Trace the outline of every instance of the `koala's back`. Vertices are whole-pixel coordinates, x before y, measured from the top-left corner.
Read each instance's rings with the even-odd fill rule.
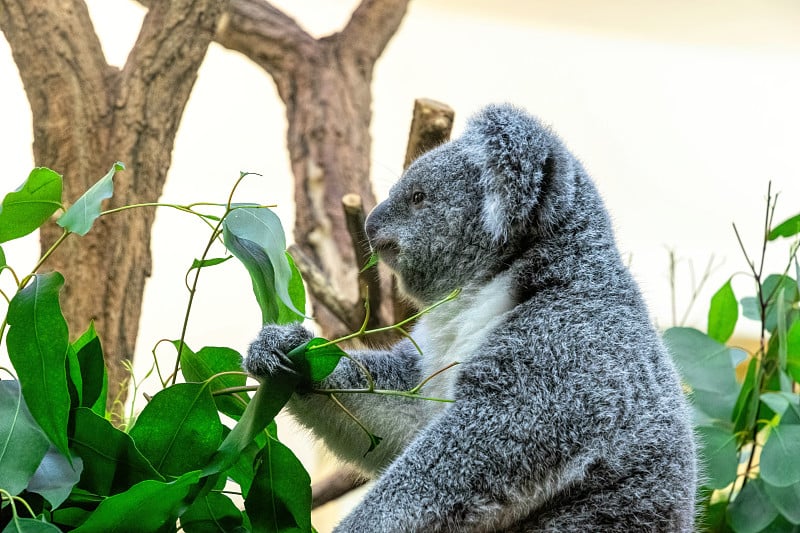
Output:
[[[503,397],[501,415],[487,421],[484,432],[501,431],[519,442],[519,458],[510,461],[510,483],[524,488],[526,478],[548,479],[537,468],[546,468],[555,473],[552,487],[536,487],[534,512],[509,527],[508,531],[580,531],[580,524],[594,524],[606,531],[629,531],[639,523],[643,531],[692,531],[694,520],[695,452],[689,412],[677,374],[657,333],[652,326],[639,290],[619,257],[607,220],[591,184],[585,183],[586,202],[599,204],[585,213],[593,218],[591,230],[579,220],[574,221],[583,232],[567,232],[538,241],[527,256],[513,264],[519,301],[502,326],[496,329],[460,372],[460,399],[479,402],[490,396]]]

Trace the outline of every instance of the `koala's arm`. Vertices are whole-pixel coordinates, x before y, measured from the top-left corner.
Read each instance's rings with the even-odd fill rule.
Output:
[[[336,393],[335,397],[372,433],[382,439],[378,447],[365,456],[370,444],[369,438],[347,413],[327,395],[316,391],[366,388],[367,381],[360,367],[350,359],[342,358],[333,373],[320,382],[303,384],[289,401],[286,408],[299,422],[310,429],[343,459],[355,464],[367,473],[375,473],[393,460],[410,441],[427,418],[425,412],[427,402],[392,396],[361,393]],[[370,372],[376,389],[395,390],[409,390],[421,381],[419,354],[411,342],[405,339],[386,350],[366,350],[348,351],[349,355]],[[250,348],[245,364],[248,371],[257,377],[279,372],[291,371],[291,363],[285,356],[290,350],[312,338],[312,334],[298,325],[288,326],[266,326]]]
[[[577,456],[561,441],[546,434],[550,409],[544,408],[540,415],[531,417],[530,404],[523,405],[509,394],[500,394],[460,399],[429,425],[380,478],[358,506],[334,530],[339,533],[477,532],[503,530],[529,515],[548,497],[582,478],[592,458],[588,451]]]

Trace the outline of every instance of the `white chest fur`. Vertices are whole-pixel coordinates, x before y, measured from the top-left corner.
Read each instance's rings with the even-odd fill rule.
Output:
[[[427,377],[454,362],[462,363],[468,360],[489,334],[493,330],[503,321],[503,315],[514,307],[509,276],[504,274],[481,286],[465,288],[456,299],[438,307],[423,317],[412,332],[412,336],[422,350],[423,376]],[[435,377],[425,385],[421,392],[424,396],[452,399],[453,395],[453,387],[458,371],[457,366]]]

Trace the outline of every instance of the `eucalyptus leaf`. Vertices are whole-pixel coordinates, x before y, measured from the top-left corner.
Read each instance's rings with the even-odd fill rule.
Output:
[[[2,531],[2,533],[61,533],[60,529],[54,525],[46,522],[40,519],[26,518],[18,518],[11,521]]]
[[[800,454],[800,425],[781,424],[772,428],[761,452],[760,467],[761,478],[767,483],[777,487],[784,487],[800,483],[800,462],[798,458]]]
[[[139,482],[152,479],[164,481],[164,479],[138,449],[129,435],[116,428],[107,420],[86,407],[76,409],[74,416],[74,432],[71,443],[75,453],[83,459],[84,470],[79,483],[80,487],[94,494],[105,496],[123,492]]]
[[[181,529],[187,533],[199,533],[238,532],[244,523],[242,513],[230,499],[223,494],[212,492],[204,496],[196,499],[180,517]]]
[[[775,506],[783,516],[793,524],[800,525],[800,482],[795,484],[783,487],[777,487],[764,482],[764,488],[767,495]]]
[[[765,327],[769,332],[775,330],[777,323],[778,299],[782,299],[781,304],[784,309],[791,309],[793,303],[798,300],[798,284],[792,277],[772,273],[762,282],[762,296],[766,302]],[[756,321],[761,321],[761,314],[760,303],[756,297],[746,297],[741,300],[743,316]]]
[[[698,426],[696,431],[699,438],[701,459],[703,463],[706,478],[705,485],[715,489],[725,488],[737,478],[738,459],[736,439],[731,431],[714,426]]]
[[[39,167],[32,170],[25,182],[16,191],[6,195],[0,207],[0,243],[24,236],[34,231],[47,221],[52,214],[61,207],[62,185],[62,176],[47,168]]]
[[[310,478],[300,462],[288,448],[276,440],[269,438],[262,452],[254,480],[245,502],[245,508],[255,531],[303,532],[310,533],[312,529],[310,520],[311,502]]]
[[[734,423],[734,433],[738,433],[744,431],[748,431],[753,427],[757,416],[760,392],[759,385],[759,362],[756,358],[752,358],[748,365],[748,369],[733,410],[732,419]]]
[[[83,236],[90,230],[94,222],[100,215],[102,201],[109,198],[113,195],[113,178],[116,172],[124,170],[124,165],[117,161],[105,176],[93,185],[57,220],[57,224],[69,231]]]
[[[75,485],[79,482],[83,469],[83,461],[78,457],[72,458],[72,463],[52,446],[46,454],[27,486],[27,491],[39,494],[48,501],[53,509],[59,507],[67,498]]]
[[[306,305],[306,294],[302,276],[293,259],[287,251],[285,256],[291,271],[291,276],[288,287],[289,296],[293,304],[292,308],[288,307],[280,300],[277,302],[278,312],[277,324],[288,324],[296,322],[301,318],[294,310],[295,309],[305,315]]]
[[[768,240],[774,240],[780,237],[790,237],[800,233],[800,213],[784,221],[770,231],[768,235]]]
[[[732,528],[736,533],[758,533],[766,527],[780,514],[765,492],[763,483],[759,478],[749,480],[737,497],[729,507],[729,521]]]
[[[253,261],[268,261],[272,269],[274,277],[273,290],[280,300],[300,318],[304,317],[304,313],[297,308],[289,293],[289,286],[292,276],[292,270],[285,253],[286,244],[285,237],[279,218],[270,209],[258,207],[236,207],[227,216],[223,223],[223,237],[228,250],[246,265],[252,277],[254,269],[247,264]]]
[[[28,285],[17,293],[9,304],[7,318],[8,322],[7,345],[10,360],[17,373],[27,405],[32,415],[58,450],[69,458],[67,426],[69,417],[70,399],[65,368],[69,345],[67,324],[62,314],[59,302],[59,293],[64,281],[63,276],[56,272],[36,275]]]
[[[790,404],[794,404],[796,406],[800,405],[800,397],[798,394],[785,392],[765,392],[760,395],[760,401],[769,407],[775,413],[782,416],[788,408]]]
[[[226,372],[242,372],[242,358],[240,354],[231,348],[221,347],[203,347],[197,352],[192,351],[189,347],[184,344],[180,356],[181,370],[187,382],[205,382],[215,375]],[[214,396],[214,401],[221,412],[238,419],[244,411],[249,398],[244,392],[231,395],[222,395]],[[241,375],[228,374],[217,377],[208,383],[212,393],[221,389],[244,386],[246,382],[246,377],[243,372]],[[178,349],[180,341],[172,341],[173,345]]]
[[[0,444],[0,477],[2,488],[13,496],[25,489],[49,447],[48,439],[30,414],[17,381],[3,379],[0,383]]]
[[[786,347],[787,365],[786,370],[789,374],[796,382],[800,382],[800,321],[795,321],[789,328],[786,335]]]
[[[159,391],[141,412],[129,434],[141,452],[162,475],[169,476],[180,476],[186,472],[202,468],[218,448],[222,437],[222,426],[209,387],[202,383],[180,383]]]
[[[731,359],[730,349],[693,328],[670,328],[664,334],[664,340],[671,353],[684,381],[691,387],[694,401],[694,407],[712,419],[726,421],[730,420],[739,393],[739,389]]]
[[[254,442],[258,435],[266,429],[288,400],[296,387],[297,381],[285,375],[280,375],[263,381],[250,401],[238,423],[225,438],[210,463],[203,471],[207,475],[224,471],[235,463],[239,455]]]
[[[125,492],[105,499],[82,525],[75,529],[73,533],[103,533],[129,531],[146,532],[162,532],[175,531],[175,522],[182,511],[189,505],[196,495],[201,477],[200,472],[189,472],[169,483],[149,480],[138,483]]]
[[[323,338],[314,338],[306,343],[290,351],[287,355],[295,364],[298,372],[303,375],[308,377],[312,382],[317,382],[321,381],[331,373],[337,366],[341,358],[346,356],[345,352],[335,344],[329,344],[329,341]]]
[[[227,261],[234,256],[228,256],[223,258],[212,258],[200,260],[201,259],[194,259],[190,268],[190,270],[218,265],[223,263]]]
[[[103,351],[100,339],[97,334],[92,323],[89,327],[72,345],[72,349],[76,351],[76,355],[80,368],[82,388],[81,401],[81,406],[89,407],[100,416],[105,416],[107,398],[108,382]]]
[[[708,324],[707,333],[709,337],[721,343],[725,343],[730,338],[734,331],[738,318],[738,303],[733,290],[730,278],[726,283],[715,293],[711,300],[708,316]]]

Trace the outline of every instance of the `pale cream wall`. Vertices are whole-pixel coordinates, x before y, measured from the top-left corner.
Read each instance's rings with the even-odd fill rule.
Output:
[[[701,267],[712,253],[725,261],[702,297],[706,300],[728,273],[745,268],[731,230],[731,221],[739,225],[749,246],[757,247],[767,180],[781,193],[776,219],[800,212],[800,103],[800,5],[793,1],[540,0],[525,2],[474,0],[416,0],[376,69],[374,85],[373,176],[380,197],[400,173],[413,98],[428,97],[445,101],[457,110],[456,134],[468,114],[487,102],[508,101],[524,106],[554,126],[596,179],[614,219],[622,252],[628,256],[659,324],[670,325],[666,246]],[[293,218],[283,109],[270,79],[246,60],[215,45],[210,49],[182,122],[163,201],[222,200],[241,169],[262,173],[264,178],[248,180],[242,197],[276,204],[287,227]],[[181,284],[186,267],[200,251],[206,235],[204,226],[176,212],[159,211],[153,240],[154,270],[147,289],[137,355],[137,375],[142,375],[151,361],[150,348],[160,337],[177,337],[187,296]],[[259,317],[245,272],[232,263],[204,273],[188,340],[192,346],[228,345],[244,350],[257,329]],[[6,43],[0,42],[0,193],[19,185],[32,166],[30,113]],[[92,0],[88,1],[111,62],[123,63],[143,11],[127,1]],[[335,30],[346,20],[354,1],[282,0],[278,3],[317,35]],[[31,239],[3,246],[11,265],[32,265],[38,245]],[[294,447],[311,469],[316,461],[301,437]],[[680,294],[686,301],[688,273],[685,269]],[[743,277],[735,285],[742,293],[751,287]],[[705,305],[691,318],[702,325]],[[777,268],[784,258],[781,250],[770,263]]]

